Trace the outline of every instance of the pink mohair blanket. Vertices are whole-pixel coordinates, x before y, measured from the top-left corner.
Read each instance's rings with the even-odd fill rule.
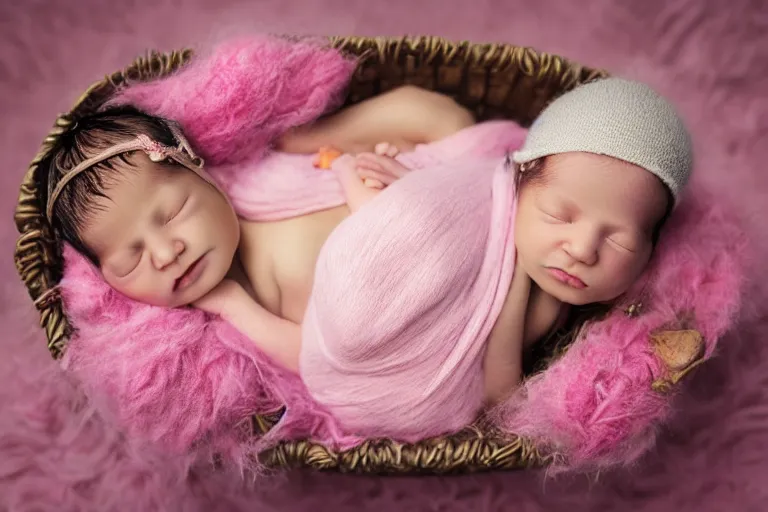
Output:
[[[164,310],[134,303],[110,290],[91,266],[71,250],[67,250],[63,289],[68,316],[77,329],[63,362],[84,384],[90,395],[131,437],[182,451],[205,444],[238,459],[279,439],[309,437],[341,448],[360,441],[339,428],[337,420],[310,398],[302,383],[274,366],[232,327],[194,310]],[[652,267],[632,293],[637,294],[645,284],[646,314],[631,321],[618,313],[591,328],[566,355],[546,372],[528,381],[517,396],[499,411],[497,426],[531,436],[571,468],[631,462],[652,445],[658,423],[669,414],[668,397],[651,390],[651,383],[665,372],[648,343],[648,334],[662,328],[697,327],[704,335],[709,357],[719,336],[729,327],[739,303],[742,236],[736,223],[717,208],[712,195],[694,183],[661,241]],[[262,144],[292,125],[310,121],[335,104],[351,70],[346,59],[315,46],[301,66],[290,68],[292,49],[284,42],[257,38],[224,45],[175,76],[149,84],[131,86],[117,100],[179,121],[201,153],[214,165],[208,169],[232,197],[239,213],[247,218],[276,219],[343,203],[340,189],[331,176],[311,170],[305,158],[266,153]],[[497,156],[519,145],[525,132],[509,122],[482,124],[457,135],[450,143],[418,148],[424,161],[470,155]],[[272,435],[256,442],[241,439],[234,426],[249,413],[270,411],[282,403],[289,409]],[[271,123],[273,112],[284,112],[282,95],[260,96],[265,80],[296,83],[279,89],[323,101],[294,102],[290,121]],[[269,78],[257,75],[265,68],[259,56],[274,58],[273,44],[287,52],[271,69]],[[319,75],[313,64],[325,71],[332,67],[337,72],[320,82],[305,78]],[[249,148],[237,155],[226,158],[226,147]],[[303,158],[305,165],[287,165],[288,160]],[[260,101],[243,104],[242,99],[259,97]]]

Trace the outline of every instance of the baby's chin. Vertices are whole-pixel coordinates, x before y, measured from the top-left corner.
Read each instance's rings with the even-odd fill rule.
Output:
[[[214,284],[202,283],[197,283],[200,285],[193,290],[186,290],[185,293],[177,297],[172,297],[172,300],[169,300],[166,307],[173,308],[177,308],[194,307],[195,302],[201,299],[213,290],[220,280]]]
[[[147,305],[169,309],[184,308],[192,305],[192,303],[198,298],[193,298],[169,296],[129,296],[129,298],[136,301]]]
[[[541,282],[534,280],[541,290],[553,297],[561,303],[576,306],[580,306],[588,304],[592,302],[582,290],[563,290],[564,287],[554,286],[547,282]]]
[[[138,302],[152,306],[171,309],[184,308],[193,306],[195,301],[199,300],[212,290],[213,286],[201,287],[195,290],[185,290],[185,293],[161,293],[141,295],[130,294],[116,288],[117,291],[122,293],[129,298]]]
[[[193,306],[195,302],[201,299],[218,286],[226,276],[226,272],[214,265],[205,268],[199,279],[190,286],[182,290],[175,290],[172,284],[166,281],[158,284],[164,285],[151,289],[144,288],[140,291],[124,286],[119,282],[111,282],[107,275],[102,275],[109,286],[114,290],[132,300],[140,303],[152,306],[172,309]]]

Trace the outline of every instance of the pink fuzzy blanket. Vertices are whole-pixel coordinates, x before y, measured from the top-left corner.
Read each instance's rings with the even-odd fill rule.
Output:
[[[132,437],[184,451],[203,441],[235,458],[283,438],[309,437],[344,448],[359,440],[340,429],[337,420],[311,399],[302,383],[276,368],[230,327],[195,310],[162,310],[130,301],[110,290],[82,258],[68,250],[63,284],[67,313],[78,330],[67,352],[64,365],[80,379],[95,401]],[[652,266],[629,295],[644,294],[648,312],[632,322],[619,312],[590,329],[550,370],[530,379],[499,415],[498,426],[535,438],[541,446],[559,455],[571,467],[631,462],[652,444],[658,423],[669,415],[668,398],[652,390],[651,383],[666,372],[648,344],[649,334],[661,328],[696,327],[704,336],[709,357],[717,340],[729,326],[739,304],[741,234],[736,224],[719,210],[706,188],[693,187],[666,231]],[[130,86],[117,102],[130,102],[150,112],[177,119],[198,148],[214,166],[209,169],[234,200],[240,213],[248,216],[281,198],[292,197],[292,207],[280,215],[289,215],[340,202],[337,185],[315,178],[329,193],[317,194],[317,188],[291,188],[287,177],[264,171],[278,154],[259,160],[264,154],[255,141],[267,141],[291,125],[309,121],[335,104],[352,67],[335,53],[309,45],[294,46],[257,39],[228,44],[173,77],[146,85]],[[491,153],[520,140],[521,130],[508,122],[477,126],[472,133],[487,134],[468,138],[461,151],[471,152],[473,147]],[[249,413],[271,410],[284,403],[289,409],[276,429],[257,443],[238,438],[234,426]],[[248,94],[249,87],[259,91],[269,83],[289,83],[270,96]],[[280,90],[296,98],[287,120]],[[233,157],[226,150],[227,144],[238,149]]]

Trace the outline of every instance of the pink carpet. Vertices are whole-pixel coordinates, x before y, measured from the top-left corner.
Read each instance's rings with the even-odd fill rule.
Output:
[[[526,44],[650,82],[677,103],[692,127],[699,157],[697,178],[717,185],[724,199],[738,204],[759,256],[768,253],[768,239],[763,223],[768,214],[768,172],[768,37],[768,3],[752,0],[653,0],[648,2],[480,0],[474,2],[391,0],[379,2],[343,0],[209,0],[175,0],[114,2],[38,0],[0,3],[0,147],[3,158],[0,193],[3,214],[0,230],[0,323],[3,327],[0,369],[0,511],[126,511],[351,510],[688,511],[768,511],[768,350],[766,346],[768,283],[760,274],[766,264],[756,265],[743,320],[737,332],[722,341],[720,357],[689,379],[688,391],[677,402],[678,418],[663,430],[657,451],[632,470],[602,476],[596,481],[579,478],[544,481],[535,473],[513,473],[445,478],[382,478],[296,473],[246,487],[230,476],[204,473],[177,475],[177,463],[147,454],[130,453],[125,444],[79,401],[76,389],[61,379],[48,357],[36,315],[17,276],[11,259],[16,233],[11,220],[20,178],[57,112],[66,110],[86,86],[103,74],[126,64],[146,47],[171,49],[206,37],[248,28],[273,32],[376,35],[433,34],[453,38]]]

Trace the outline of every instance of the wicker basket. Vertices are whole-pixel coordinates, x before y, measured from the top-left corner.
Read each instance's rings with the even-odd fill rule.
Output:
[[[355,103],[402,84],[412,84],[448,94],[475,113],[478,119],[507,118],[527,127],[550,100],[580,84],[607,74],[602,71],[590,69],[558,57],[511,45],[456,43],[433,37],[405,38],[383,38],[331,37],[332,45],[344,52],[363,57],[351,83],[347,103]],[[68,113],[60,115],[24,177],[15,216],[16,226],[20,233],[15,252],[16,267],[41,315],[41,324],[46,330],[49,350],[55,359],[61,356],[71,331],[56,286],[62,276],[61,251],[46,220],[38,178],[38,166],[46,157],[54,141],[81,116],[97,109],[126,81],[146,80],[164,76],[183,66],[193,54],[189,49],[165,54],[153,53],[138,59],[124,70],[113,73],[89,88]],[[320,445],[305,441],[286,442],[262,454],[265,464],[275,467],[309,466],[316,469],[367,473],[444,472],[522,468],[546,465],[551,459],[540,453],[530,440],[471,427],[455,435],[436,438],[413,444],[402,444],[387,440],[372,440],[346,452],[334,452]],[[278,412],[271,416],[253,417],[249,426],[256,433],[266,431],[280,417]]]

